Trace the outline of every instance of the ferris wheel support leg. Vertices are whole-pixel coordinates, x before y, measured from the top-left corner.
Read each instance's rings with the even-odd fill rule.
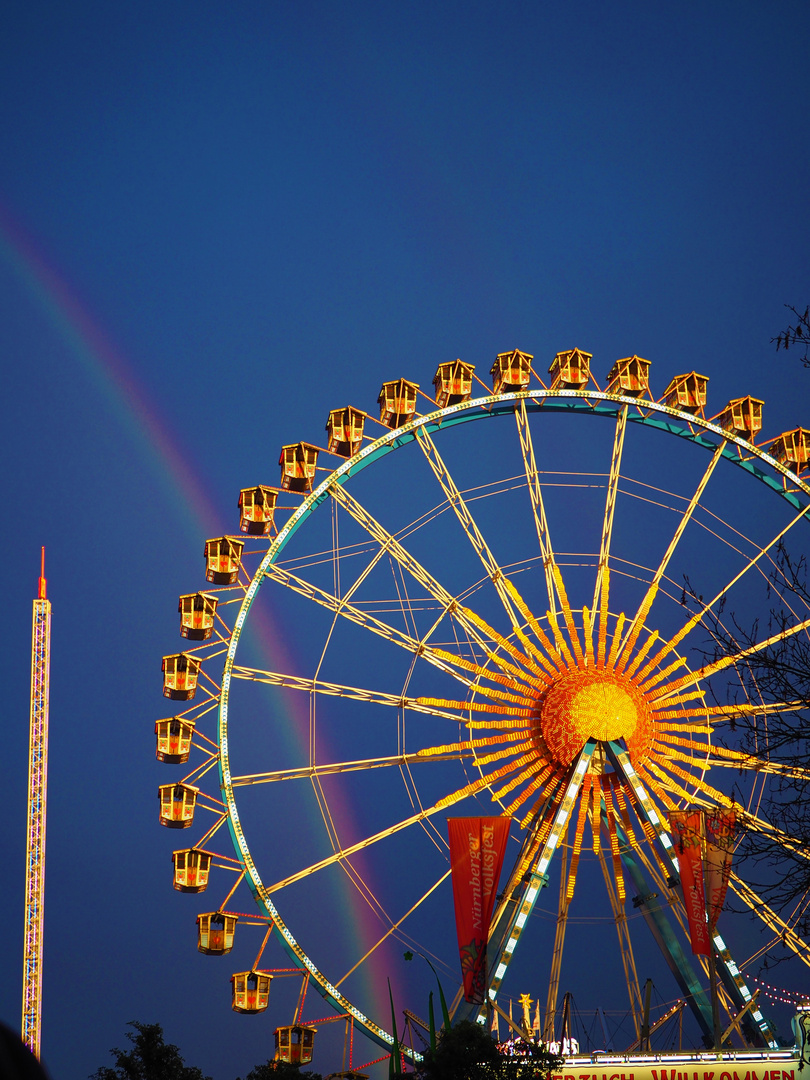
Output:
[[[664,853],[664,857],[674,876],[679,877],[680,873],[671,838],[638,781],[625,746],[621,743],[612,741],[607,744],[608,755],[616,771],[639,797],[640,810],[655,831]],[[752,996],[728,948],[720,935],[715,932],[713,936],[713,946],[718,960],[721,980],[732,1001],[739,1010],[750,1002]],[[774,1050],[779,1046],[772,1026],[758,1007],[744,1014],[743,1025],[752,1046],[768,1046]]]
[[[482,1004],[461,1002],[465,1017],[484,1023],[486,1016],[486,1003],[494,1001],[513,955],[518,941],[536,903],[541,889],[548,883],[546,871],[555,852],[566,832],[576,800],[591,763],[596,744],[595,740],[589,739],[578,756],[562,787],[564,793],[559,802],[545,842],[538,841],[535,833],[531,834],[523,847],[508,882],[502,903],[496,911],[489,938],[493,960],[487,981],[486,1002]],[[542,812],[538,817],[538,822],[543,820]]]
[[[617,826],[619,837],[621,859],[633,882],[638,896],[632,901],[640,910],[669,968],[686,998],[703,1034],[707,1047],[712,1046],[714,1039],[714,1030],[711,1005],[690,962],[666,917],[660,903],[655,897],[639,863],[622,830]]]

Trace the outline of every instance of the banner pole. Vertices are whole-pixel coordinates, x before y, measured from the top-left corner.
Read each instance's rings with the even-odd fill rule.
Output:
[[[722,1050],[722,1039],[720,1025],[719,1000],[713,928],[711,924],[711,901],[710,890],[706,889],[707,847],[706,818],[706,811],[701,809],[700,814],[701,849],[702,863],[701,869],[704,876],[704,893],[706,904],[706,919],[708,927],[710,945],[708,959],[710,983],[710,996],[712,1016],[714,1049],[718,1051]]]

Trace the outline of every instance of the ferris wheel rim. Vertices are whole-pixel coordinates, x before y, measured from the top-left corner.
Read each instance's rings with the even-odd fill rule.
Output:
[[[318,507],[327,500],[330,488],[336,483],[341,485],[391,452],[413,442],[419,429],[430,434],[460,424],[512,414],[521,401],[533,412],[556,412],[616,419],[622,409],[627,409],[627,420],[686,439],[708,451],[716,451],[719,444],[706,437],[710,433],[722,440],[721,456],[761,482],[793,506],[801,508],[793,491],[788,490],[788,484],[810,497],[810,485],[760,447],[729,432],[709,420],[657,402],[595,390],[541,389],[485,395],[417,416],[399,428],[388,431],[339,464],[302,502],[269,546],[248,586],[233,628],[224,663],[217,727],[219,752],[218,761],[219,781],[233,847],[245,870],[246,880],[255,900],[273,922],[291,959],[314,980],[315,988],[336,1010],[348,1013],[375,1042],[390,1049],[395,1038],[358,1008],[321,972],[291,932],[268,893],[251,854],[241,825],[230,767],[228,730],[230,688],[236,653],[249,612],[266,576],[265,569],[275,563],[292,537]],[[782,483],[752,465],[752,458],[764,464],[782,478]],[[803,514],[810,519],[810,505]]]

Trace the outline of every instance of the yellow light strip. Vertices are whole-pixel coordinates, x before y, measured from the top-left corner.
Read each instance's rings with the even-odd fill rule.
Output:
[[[427,709],[431,708],[444,709],[456,709],[462,712],[470,711],[490,713],[521,718],[530,718],[534,713],[533,709],[471,701],[460,702],[441,698],[422,697],[414,699],[417,705]],[[480,691],[481,687],[477,687],[476,692]]]
[[[661,780],[666,779],[668,784],[672,781],[661,772],[653,761],[649,760],[643,765],[636,765],[636,772],[646,785],[665,806],[669,810],[677,809],[677,805],[670,797],[667,790],[659,780],[658,774],[661,773]],[[678,793],[686,799],[687,793],[682,789],[678,787]]]
[[[553,586],[549,571],[554,562],[553,552],[537,469],[532,437],[529,425],[525,399],[521,399],[515,410],[515,416],[526,478],[546,580],[549,604],[553,607],[554,601]]]
[[[608,564],[616,499],[627,420],[628,406],[624,405],[618,414],[613,446],[600,545],[600,551],[593,600],[594,610],[601,598],[601,593],[605,586],[604,579],[608,571]]]
[[[677,760],[696,768],[702,768],[706,759],[708,748],[706,745],[697,747],[698,754],[686,754],[676,749],[671,745],[667,745],[665,756],[668,765],[672,761]],[[670,744],[675,741],[670,739]]]
[[[552,643],[510,580],[504,578],[504,584],[511,598],[541,644],[547,655],[542,654],[535,646],[530,645],[531,650],[542,666],[546,668],[550,674],[555,675],[560,671],[564,670],[565,666],[559,651]],[[518,629],[517,634],[524,641],[524,637]]]
[[[674,534],[654,575],[652,581],[639,609],[638,613],[634,616],[626,646],[623,650],[624,661],[620,661],[618,670],[622,670],[631,652],[639,631],[648,615],[661,580],[671,559],[708,483],[725,447],[725,443],[721,442],[715,449],[712,457],[688,505],[679,521]]]
[[[534,795],[538,788],[542,786],[546,781],[554,778],[558,778],[559,772],[553,765],[546,765],[544,769],[536,775],[535,779],[506,807],[502,808],[504,813],[513,814],[517,808],[523,804],[530,795]]]
[[[593,645],[593,627],[591,614],[587,606],[583,606],[583,634],[585,642],[585,646],[586,664],[590,667],[595,667],[595,659]]]
[[[617,894],[619,899],[623,904],[626,899],[626,893],[615,821],[615,814],[610,785],[609,783],[602,783],[602,795],[605,805],[609,839],[612,857],[614,876],[617,888]]]
[[[592,847],[594,855],[598,857],[601,855],[601,792],[602,784],[601,777],[595,777],[590,796],[591,802],[590,811],[590,815],[592,834]]]
[[[585,822],[586,822],[592,784],[592,778],[589,772],[584,778],[580,798],[580,804],[575,831],[570,866],[566,886],[566,899],[569,903],[573,898],[578,865],[583,841]]]
[[[610,652],[606,664],[607,668],[612,669],[615,667],[616,655],[618,651],[626,618],[625,614],[623,611],[618,617],[611,644]]]
[[[644,644],[636,654],[631,664],[626,670],[627,677],[632,678],[637,669],[659,637],[659,632],[655,629],[648,637]]]
[[[476,758],[476,763],[480,766],[490,764],[495,761],[502,760],[506,757],[512,756],[529,747],[531,747],[528,753],[524,753],[522,757],[512,763],[512,770],[520,768],[533,761],[539,760],[537,753],[531,743],[527,742]]]
[[[490,635],[494,641],[525,669],[527,668],[544,683],[551,682],[547,674],[528,656],[521,652],[506,638],[488,625],[476,613],[469,609],[463,608],[466,618],[480,629]],[[517,671],[524,680],[526,676],[525,670],[519,669],[509,665],[509,669]],[[507,661],[503,661],[492,653],[492,659],[496,662],[505,665]]]
[[[516,630],[517,622],[506,585],[507,578],[495,560],[484,538],[472,516],[452,476],[446,466],[433,440],[424,427],[416,427],[413,433],[444,493],[448,504],[452,509],[489,576],[512,626]]]
[[[562,633],[555,612],[549,609],[546,614],[557,648],[565,663],[569,668],[575,666],[574,658]]]
[[[493,780],[507,775],[517,767],[517,763],[509,763],[485,777],[480,778],[470,783],[455,793],[441,799],[435,806],[436,810],[441,810],[483,790],[491,784]]]
[[[553,577],[562,608],[564,620],[577,662],[580,667],[584,666],[584,656],[565,587],[560,570],[554,562],[551,568]]]
[[[649,693],[652,688],[668,679],[673,672],[686,665],[686,660],[682,657],[678,657],[665,668],[659,672],[655,673],[644,682],[639,684],[645,693]]]
[[[705,691],[699,688],[696,688],[690,692],[664,699],[664,698],[657,699],[668,705],[676,704],[684,702],[693,701],[704,697]]]
[[[629,813],[624,790],[624,785],[617,774],[614,774],[611,780],[614,798],[617,805],[624,829],[628,840],[633,847],[637,847],[638,843],[635,834]]]
[[[678,724],[674,726],[667,723],[660,722],[656,724],[656,740],[662,742],[668,742],[671,736],[679,735],[678,736],[691,734],[698,735],[703,735],[709,737],[713,732],[711,725],[701,724]]]
[[[672,745],[688,747],[704,755],[712,749],[709,739],[712,733],[711,727],[706,725],[679,725],[675,727],[668,725],[659,725],[656,734],[657,752],[667,754],[666,745]],[[705,742],[692,736],[705,735]]]
[[[790,766],[779,762],[764,760],[753,755],[747,755],[741,752],[718,746],[712,746],[712,753],[713,757],[712,766],[737,768],[742,767],[747,769],[788,778],[804,780],[807,776],[807,769],[803,767]],[[719,760],[720,756],[729,760]]]
[[[642,685],[644,680],[657,667],[663,658],[673,651],[701,620],[702,615],[693,615],[673,637],[665,642],[660,649],[647,663],[639,673],[636,681]]]
[[[669,755],[667,755],[666,764],[669,771],[678,776],[688,784],[690,784],[707,796],[722,805],[730,808],[737,805],[730,798],[711,785],[707,783],[700,777],[692,775],[673,763]]]
[[[636,644],[638,638],[645,625],[646,620],[658,591],[658,584],[653,584],[649,589],[631,625],[627,640],[619,655],[616,667],[617,672],[621,673],[626,666]]]
[[[600,599],[598,645],[597,667],[601,670],[605,667],[606,640],[607,628],[610,575],[610,570],[606,566],[604,569]]]
[[[414,756],[418,759],[427,758],[456,753],[473,748],[495,745],[523,738],[521,733],[514,734],[498,735],[485,738],[467,740],[425,748],[416,751]],[[506,752],[514,752],[513,749]],[[523,745],[527,745],[524,741]]]
[[[774,712],[799,710],[806,707],[806,701],[794,701],[765,704],[750,703],[746,704],[719,706],[706,706],[692,709],[674,710],[667,712],[661,712],[657,709],[654,710],[657,718],[664,719],[674,718],[682,716],[705,715],[733,718],[744,716],[766,715]]]
[[[527,713],[527,710],[507,709],[500,709],[496,707],[488,707],[496,712],[507,714],[515,714],[515,720],[490,720],[492,719],[481,720],[466,718],[466,724],[471,729],[494,729],[498,730],[515,729],[529,730],[529,726],[525,723],[525,719],[516,714]]]
[[[442,648],[434,647],[432,651],[434,655],[481,678],[500,684],[511,690],[522,691],[524,687],[514,679],[497,671],[493,671],[476,662],[467,659]],[[526,700],[533,700],[533,697],[526,697]],[[532,689],[528,685],[526,689]]]
[[[556,773],[555,767],[551,764],[547,764],[540,773],[535,776],[530,783],[509,805],[504,808],[504,813],[511,816],[517,808],[547,780],[551,775]],[[515,782],[510,782],[510,784],[496,792],[493,792],[493,797],[498,798],[506,794],[515,786]]]

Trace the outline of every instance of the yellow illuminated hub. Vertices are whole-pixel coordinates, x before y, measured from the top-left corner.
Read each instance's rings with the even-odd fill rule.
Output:
[[[482,665],[442,650],[441,659],[476,674],[474,697],[464,704],[445,699],[421,699],[423,705],[466,711],[469,734],[466,743],[436,746],[435,753],[468,748],[493,799],[524,828],[531,826],[544,843],[573,767],[587,744],[622,743],[640,782],[662,809],[692,799],[695,789],[723,800],[703,779],[710,747],[710,709],[706,706],[699,676],[689,672],[682,658],[671,659],[684,631],[668,642],[645,626],[656,584],[652,584],[636,614],[609,615],[610,572],[605,569],[596,617],[583,608],[581,627],[572,612],[560,570],[552,565],[552,577],[561,612],[546,611],[547,634],[513,585],[509,594],[534,638],[518,627],[512,642],[479,619],[474,625],[497,645]],[[602,750],[590,759],[586,771],[589,780],[581,792],[586,806],[578,815],[573,845],[578,850],[586,822],[599,818],[601,804],[612,805],[614,793],[623,814],[632,806],[641,813],[642,832],[651,828],[635,789],[623,787],[620,779],[606,764]],[[592,837],[597,854],[601,843],[599,826]],[[628,842],[635,846],[635,835],[628,832]]]
[[[535,725],[535,740],[557,764],[569,766],[589,738],[604,741],[623,739],[634,761],[644,761],[649,754],[654,735],[654,722],[644,695],[632,681],[612,671],[579,669],[566,672],[557,678],[538,703]]]

